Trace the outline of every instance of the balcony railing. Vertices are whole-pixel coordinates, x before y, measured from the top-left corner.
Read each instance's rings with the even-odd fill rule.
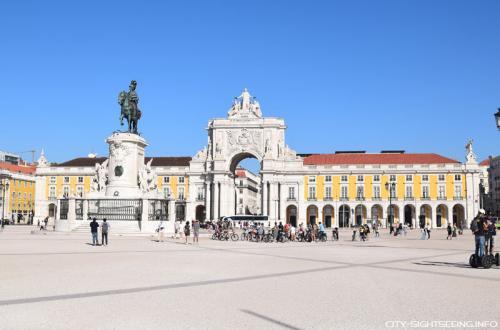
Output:
[[[287,199],[287,201],[296,201],[296,198],[292,196],[289,196]]]
[[[356,199],[356,201],[364,201],[365,199],[365,197],[361,196],[357,196]]]
[[[201,202],[205,200],[204,196],[197,196],[196,199],[197,202]]]
[[[440,196],[436,199],[441,200],[446,200],[448,199],[444,196]]]
[[[340,197],[339,200],[342,201],[349,201],[349,197]]]
[[[410,196],[406,196],[405,199],[405,201],[413,201],[416,199],[414,197]]]
[[[379,201],[383,199],[379,196],[375,196],[377,197],[372,197],[372,200],[377,201]]]
[[[423,196],[422,195],[421,200],[430,200],[430,197],[428,196]]]
[[[324,197],[324,201],[332,201],[333,200],[331,196],[326,196],[328,197]]]
[[[308,197],[308,201],[316,201],[317,200],[316,197]]]
[[[454,198],[452,199],[457,200],[463,200],[463,197],[461,196],[454,196]]]

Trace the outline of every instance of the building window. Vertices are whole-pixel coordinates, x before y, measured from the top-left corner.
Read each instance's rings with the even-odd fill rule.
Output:
[[[461,198],[461,195],[462,189],[461,185],[455,185],[455,198]]]
[[[438,176],[438,180],[441,181],[445,181],[445,175],[443,174],[439,174]]]
[[[309,176],[309,183],[315,183],[316,181],[316,177],[314,176]]]
[[[243,194],[243,189],[239,189],[239,193],[242,194]]]
[[[428,175],[422,175],[422,181],[427,182],[429,181]]]
[[[373,197],[376,198],[380,198],[380,186],[373,186]]]
[[[408,198],[412,198],[413,196],[413,187],[411,186],[406,186],[406,197]]]
[[[364,198],[364,187],[362,186],[358,186],[357,189],[357,198],[360,199]]]
[[[184,187],[179,187],[178,190],[178,199],[183,200],[184,200]]]
[[[359,182],[363,182],[364,180],[364,179],[363,175],[358,175],[357,178],[358,183]]]
[[[391,182],[395,182],[396,180],[396,175],[390,175],[390,179],[389,179]]]
[[[16,197],[16,192],[12,192],[12,199],[15,199]]]
[[[50,176],[50,184],[56,184],[56,177],[52,176],[51,178]]]
[[[348,198],[348,187],[346,186],[341,186],[341,198]]]
[[[77,194],[79,197],[83,197],[83,187],[81,186],[77,186]]]
[[[56,196],[56,187],[54,186],[50,186],[49,189],[49,198],[55,198]]]
[[[380,175],[374,175],[373,177],[373,181],[376,182],[380,182]]]
[[[291,199],[295,199],[295,187],[289,187],[288,190],[288,198]]]
[[[170,188],[168,187],[164,187],[163,190],[165,198],[171,197],[170,196]]]
[[[309,187],[309,194],[308,198],[311,199],[316,199],[316,187]]]
[[[427,186],[422,186],[422,197],[425,198],[429,198],[429,187]]]
[[[331,182],[332,181],[332,177],[330,175],[326,175],[328,176],[325,176],[325,182]]]
[[[198,187],[197,192],[197,200],[199,200],[199,201],[204,199],[204,191],[203,187]],[[241,194],[241,189],[240,192]]]
[[[331,199],[332,195],[331,197],[332,188],[330,187],[325,187],[325,198],[330,199]]]
[[[406,182],[412,182],[413,176],[411,175],[406,175]]]
[[[341,181],[344,182],[348,182],[348,176],[346,175],[342,175],[341,177]]]
[[[179,176],[178,179],[179,184],[184,184],[185,180],[185,177],[181,176]]]
[[[239,186],[243,186],[243,180],[239,180]]]
[[[84,182],[84,178],[81,176],[79,176],[78,179],[78,183],[80,183],[80,184]]]
[[[68,186],[64,186],[63,189],[63,197],[69,197],[69,188]]]
[[[239,200],[239,204],[243,204],[243,200],[241,197]]]
[[[461,181],[461,175],[459,174],[455,174],[454,178],[456,182],[457,181]]]
[[[70,178],[67,176],[65,176],[64,179],[64,183],[66,184],[70,182]]]
[[[439,185],[438,188],[438,197],[441,198],[445,198],[445,186],[443,185]]]
[[[169,183],[170,181],[170,177],[166,176],[167,177],[163,177],[163,182],[165,183]]]

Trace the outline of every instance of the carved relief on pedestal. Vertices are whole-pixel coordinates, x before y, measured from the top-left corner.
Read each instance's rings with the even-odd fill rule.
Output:
[[[108,159],[107,159],[101,164],[95,164],[95,174],[92,178],[91,187],[91,191],[94,192],[103,192],[106,186],[108,179]]]

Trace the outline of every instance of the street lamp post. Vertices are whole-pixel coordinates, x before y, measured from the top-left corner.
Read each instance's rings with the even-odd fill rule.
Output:
[[[396,183],[394,182],[388,183],[390,182],[386,182],[385,185],[386,190],[390,191],[389,192],[389,213],[388,217],[389,225],[392,226],[393,222],[393,217],[392,198],[392,191],[396,190],[395,189]]]
[[[5,204],[5,199],[6,191],[8,190],[9,186],[9,182],[7,179],[0,181],[0,186],[2,190],[2,207],[1,224],[1,228],[4,228],[4,222]]]
[[[500,131],[500,107],[494,115],[496,122],[497,129],[499,129]]]

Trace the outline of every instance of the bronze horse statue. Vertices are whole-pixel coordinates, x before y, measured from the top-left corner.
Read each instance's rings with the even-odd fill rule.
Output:
[[[124,117],[128,123],[128,132],[135,133],[133,134],[138,134],[137,127],[138,122],[141,116],[141,112],[138,108],[137,103],[129,99],[129,93],[124,91],[120,91],[118,98],[118,102],[121,107],[120,123],[122,126]]]

